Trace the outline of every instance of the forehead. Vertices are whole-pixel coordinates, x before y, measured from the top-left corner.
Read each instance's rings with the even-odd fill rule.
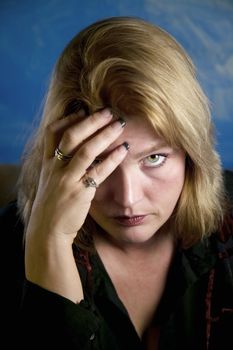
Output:
[[[130,153],[140,152],[146,149],[151,148],[155,150],[164,147],[168,147],[168,145],[164,138],[160,137],[156,132],[150,122],[145,118],[138,116],[124,116],[123,118],[126,122],[123,133],[121,135],[107,150],[110,151],[124,142],[128,142],[130,147]]]

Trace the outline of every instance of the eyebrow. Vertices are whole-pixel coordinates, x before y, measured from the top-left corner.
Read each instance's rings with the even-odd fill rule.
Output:
[[[142,150],[144,151],[138,152],[135,156],[138,158],[140,158],[144,156],[145,155],[157,152],[158,151],[162,148],[167,147],[171,148],[164,140],[160,140],[162,141],[156,142],[156,143],[151,145],[146,149]]]
[[[171,148],[166,142],[165,140],[161,140],[156,142],[155,143],[150,145],[147,149],[144,149],[144,150],[133,155],[134,158],[141,158],[146,155],[148,155],[154,153],[158,151],[162,148],[167,147]],[[109,152],[110,154],[112,150],[108,150],[110,151],[104,151],[95,158],[99,158],[108,156]]]

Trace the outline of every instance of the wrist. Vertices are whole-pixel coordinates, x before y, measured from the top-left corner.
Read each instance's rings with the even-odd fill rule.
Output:
[[[40,240],[36,245],[34,240],[33,244],[29,238],[26,242],[25,251],[25,270],[26,278],[30,281],[48,290],[63,296],[75,302],[79,302],[83,297],[82,287],[79,274],[73,254],[72,246],[69,239],[63,239],[63,237],[53,237],[45,240]]]

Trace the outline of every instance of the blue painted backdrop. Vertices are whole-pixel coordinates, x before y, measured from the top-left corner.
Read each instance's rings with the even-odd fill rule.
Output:
[[[34,120],[38,117],[42,101],[48,82],[50,73],[57,57],[70,39],[81,29],[92,22],[105,17],[120,15],[132,15],[144,18],[161,26],[175,36],[182,44],[193,59],[198,71],[198,77],[211,103],[211,107],[217,133],[218,148],[225,168],[233,169],[233,0],[92,0],[87,1],[73,0],[0,0],[0,105],[0,162],[13,163],[19,162],[25,142],[30,134]]]

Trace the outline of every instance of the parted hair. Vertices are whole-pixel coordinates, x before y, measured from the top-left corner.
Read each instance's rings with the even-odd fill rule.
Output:
[[[29,219],[34,199],[37,191],[41,168],[46,128],[53,121],[64,117],[82,107],[90,114],[107,106],[120,115],[136,115],[148,120],[158,135],[164,138],[169,145],[180,148],[186,152],[186,172],[184,186],[176,207],[170,221],[175,236],[185,248],[218,229],[224,214],[224,192],[221,163],[215,148],[215,139],[208,101],[198,82],[194,65],[182,46],[167,32],[151,23],[135,17],[112,17],[97,22],[84,29],[73,38],[63,51],[55,65],[48,90],[39,127],[30,140],[23,155],[21,176],[19,181],[18,206],[26,226]],[[87,217],[86,222],[77,236],[77,240],[89,242],[90,228]]]

